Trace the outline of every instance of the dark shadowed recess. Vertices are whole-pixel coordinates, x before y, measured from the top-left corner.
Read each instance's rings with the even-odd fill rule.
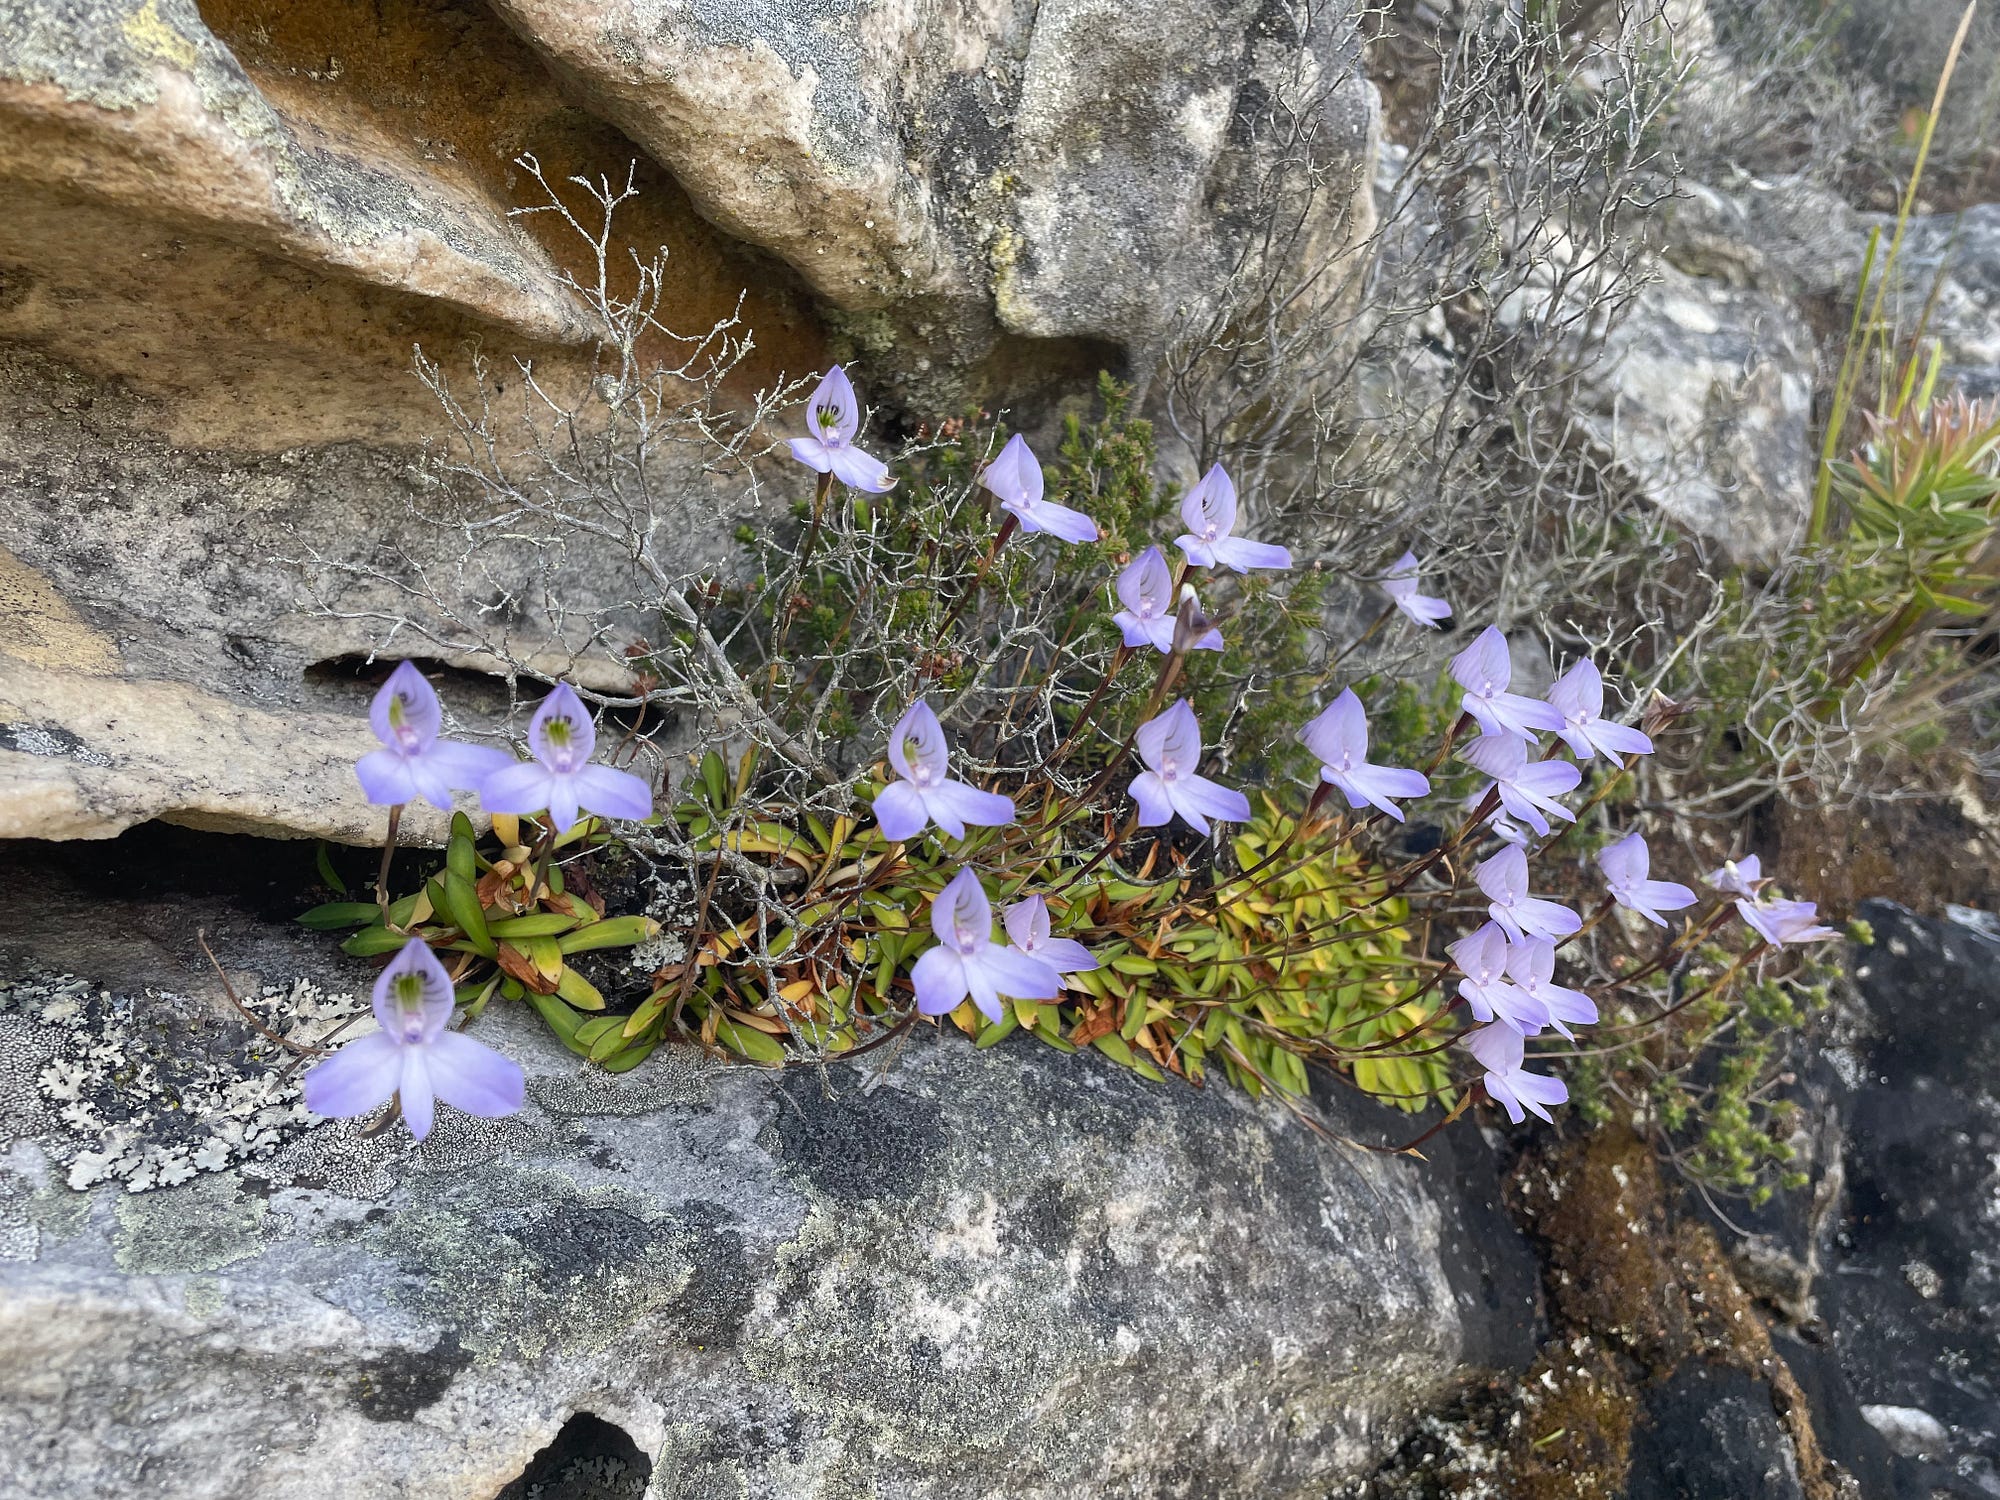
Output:
[[[539,1451],[521,1475],[500,1491],[494,1500],[642,1500],[651,1477],[652,1463],[624,1430],[586,1411],[572,1415],[548,1445]]]

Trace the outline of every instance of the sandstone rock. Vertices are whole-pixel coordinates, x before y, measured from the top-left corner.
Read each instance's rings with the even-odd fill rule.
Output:
[[[161,213],[271,247],[291,258],[463,308],[542,341],[575,341],[588,332],[582,307],[556,287],[551,261],[497,208],[426,168],[408,144],[348,121],[290,121],[256,89],[189,0],[118,0],[84,7],[9,0],[0,10],[0,176],[79,194],[152,216]]]
[[[586,1072],[518,1013],[490,1012],[480,1030],[528,1067],[531,1105],[516,1119],[485,1123],[447,1112],[426,1144],[306,1120],[275,1052],[214,1003],[186,925],[206,925],[238,987],[270,1021],[311,1036],[351,1012],[367,974],[312,937],[260,921],[227,888],[272,902],[252,843],[209,839],[198,862],[155,840],[132,844],[120,869],[145,871],[142,900],[117,895],[133,874],[75,883],[42,865],[35,900],[0,913],[0,1129],[0,1432],[23,1500],[91,1494],[139,1472],[157,1500],[322,1496],[335,1473],[344,1495],[489,1500],[579,1411],[630,1433],[661,1497],[1306,1495],[1320,1493],[1395,1442],[1414,1408],[1526,1349],[1532,1277],[1475,1134],[1426,1163],[1343,1147],[1227,1091],[1154,1087],[1095,1060],[1010,1043],[985,1052],[927,1029],[884,1062],[774,1075],[666,1051],[619,1079]],[[1383,1122],[1353,1116],[1336,1128],[1367,1135]]]
[[[1178,309],[1216,296],[1233,260],[1254,241],[1266,138],[1286,105],[1312,114],[1315,162],[1333,182],[1297,250],[1302,260],[1366,236],[1374,99],[1360,73],[1355,6],[1324,6],[1303,32],[1290,9],[1241,0],[1219,6],[1060,0],[1030,8],[955,3],[923,9],[876,3],[806,13],[781,4],[722,9],[615,0],[581,14],[561,0],[496,0],[501,11],[583,100],[672,168],[700,210],[733,233],[784,258],[831,307],[848,314],[891,313],[898,345],[850,318],[850,337],[896,362],[917,390],[930,363],[983,355],[1001,331],[1039,339],[1095,339],[1121,351],[1142,376]]]
[[[266,456],[178,450],[135,429],[134,407],[34,359],[0,350],[16,414],[0,441],[0,486],[14,502],[0,514],[0,837],[104,838],[154,816],[204,827],[365,843],[380,839],[384,815],[362,800],[350,763],[374,743],[364,718],[371,676],[356,671],[389,634],[385,615],[426,616],[423,604],[369,579],[343,580],[336,567],[376,559],[400,546],[419,556],[429,537],[410,504],[420,494],[408,461],[353,448],[327,447]],[[493,739],[515,718],[497,664],[445,633],[445,647],[412,636],[383,661],[414,651],[439,667],[459,669],[444,691],[458,733]],[[608,649],[568,651],[523,619],[515,643],[541,670],[609,690],[626,686],[630,674]],[[584,603],[629,588],[618,557],[578,549],[556,586]],[[412,808],[408,836],[421,842],[443,831],[439,814]],[[315,603],[309,584],[351,617],[338,619]]]

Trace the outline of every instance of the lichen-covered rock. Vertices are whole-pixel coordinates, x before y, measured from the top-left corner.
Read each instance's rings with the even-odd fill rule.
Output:
[[[1228,1091],[1155,1087],[1098,1061],[1013,1042],[985,1052],[927,1029],[891,1061],[775,1075],[669,1050],[620,1079],[586,1071],[516,1012],[491,1011],[479,1028],[528,1067],[530,1106],[520,1117],[485,1123],[446,1110],[429,1141],[304,1119],[285,1055],[207,999],[216,986],[181,965],[185,937],[80,948],[92,925],[121,934],[128,909],[54,879],[35,913],[0,916],[0,1130],[0,1439],[23,1500],[94,1494],[139,1473],[157,1500],[321,1496],[334,1473],[347,1496],[489,1500],[580,1410],[625,1429],[652,1463],[652,1493],[664,1496],[1309,1496],[1365,1466],[1399,1438],[1414,1410],[1494,1364],[1522,1356],[1533,1309],[1524,1249],[1492,1207],[1492,1169],[1473,1155],[1419,1162],[1344,1146]],[[339,1023],[367,974],[227,903],[183,890],[183,920],[206,923],[239,988],[272,1027],[308,1039]],[[189,1158],[189,1125],[162,1102],[182,1092],[223,1140]],[[87,982],[53,973],[65,955],[97,965]],[[92,1144],[107,1125],[123,1131],[109,1160]]]

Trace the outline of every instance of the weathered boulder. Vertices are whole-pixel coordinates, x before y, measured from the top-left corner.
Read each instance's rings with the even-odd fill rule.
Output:
[[[899,1052],[828,1070],[770,1074],[668,1050],[622,1078],[587,1072],[519,1013],[489,1012],[479,1029],[528,1067],[531,1104],[519,1118],[484,1123],[447,1111],[425,1144],[304,1118],[283,1056],[222,1004],[191,936],[199,924],[267,1024],[310,1037],[352,1013],[368,973],[274,916],[299,884],[296,848],[157,832],[130,836],[88,859],[8,856],[9,889],[37,892],[0,915],[0,1438],[23,1500],[55,1500],[143,1483],[159,1499],[324,1496],[330,1475],[352,1496],[494,1497],[563,1429],[570,1449],[609,1423],[636,1443],[627,1500],[646,1464],[657,1496],[1317,1496],[1395,1443],[1415,1410],[1484,1371],[1526,1360],[1535,1308],[1527,1251],[1495,1205],[1494,1170],[1474,1132],[1417,1162],[1331,1141],[1223,1089],[1156,1088],[1095,1060],[1012,1043],[984,1052],[925,1027]],[[1335,1112],[1338,1132],[1404,1135],[1409,1121]]]

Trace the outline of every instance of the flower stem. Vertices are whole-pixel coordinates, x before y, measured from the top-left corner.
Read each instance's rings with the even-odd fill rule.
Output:
[[[390,903],[388,892],[388,882],[392,858],[397,844],[403,803],[390,806],[386,834],[378,871],[377,888],[377,902],[384,928],[389,928],[388,908]]]

